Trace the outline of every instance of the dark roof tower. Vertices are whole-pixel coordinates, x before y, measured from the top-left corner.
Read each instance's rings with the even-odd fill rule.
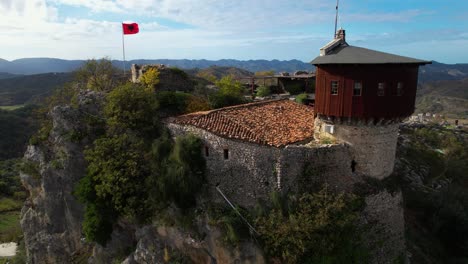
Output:
[[[346,33],[344,29],[338,29],[333,40],[320,49],[320,55],[310,62],[316,66],[315,123],[315,139],[332,138],[349,143],[354,156],[355,165],[351,165],[356,172],[376,178],[385,178],[393,171],[398,131],[398,124],[414,112],[419,66],[432,62],[372,50],[349,45],[346,40]]]

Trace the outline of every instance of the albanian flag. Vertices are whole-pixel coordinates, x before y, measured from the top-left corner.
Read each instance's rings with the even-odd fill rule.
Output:
[[[137,23],[122,23],[123,30],[123,34],[127,35],[128,34],[137,34],[139,32],[139,28]]]

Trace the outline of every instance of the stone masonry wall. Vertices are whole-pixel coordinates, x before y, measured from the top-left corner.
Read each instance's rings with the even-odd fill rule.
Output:
[[[230,199],[237,204],[246,207],[255,205],[258,199],[267,199],[272,191],[292,192],[303,191],[307,189],[320,187],[324,183],[340,191],[350,190],[354,182],[359,181],[359,177],[351,172],[351,161],[348,148],[345,144],[337,145],[316,146],[310,145],[290,145],[284,148],[277,148],[224,138],[198,128],[190,126],[184,126],[171,123],[167,126],[175,136],[191,133],[201,137],[210,154],[206,156],[206,150],[203,150],[207,164],[207,176],[210,195],[217,201],[223,202],[221,197],[214,188],[218,186],[226,195]],[[310,169],[309,178],[301,177],[306,166]],[[229,159],[224,159],[224,150],[228,150]]]
[[[279,149],[265,146],[226,139],[215,135],[204,130],[189,126],[184,126],[173,124],[168,124],[168,128],[170,129],[173,136],[177,136],[189,133],[195,134],[201,138],[208,149],[209,155],[205,157],[207,164],[207,176],[209,188],[209,194],[215,201],[224,203],[223,198],[216,192],[215,185],[219,187],[227,197],[237,204],[243,206],[253,206],[257,202],[257,198],[266,198],[270,192],[276,189],[276,183],[275,168],[276,160],[281,154]],[[224,160],[224,150],[227,149],[229,158]]]
[[[366,206],[361,219],[366,223],[370,224],[371,228],[366,234],[366,240],[372,250],[372,256],[371,263],[387,264],[394,263],[400,263],[406,259],[405,254],[404,217],[403,200],[401,192],[390,193],[385,190],[365,198]]]
[[[324,183],[336,191],[352,191],[354,183],[363,181],[362,173],[352,171],[351,165],[354,158],[358,163],[365,163],[365,160],[359,160],[359,152],[371,151],[370,158],[374,155],[381,155],[377,158],[369,162],[364,166],[378,165],[379,159],[393,158],[389,161],[380,161],[390,163],[395,158],[391,154],[391,146],[387,146],[388,142],[376,144],[390,152],[382,155],[383,150],[372,152],[373,140],[360,149],[354,150],[359,140],[353,140],[354,145],[343,144],[327,145],[315,145],[313,142],[305,145],[290,145],[283,148],[270,147],[241,141],[223,138],[201,129],[190,126],[184,126],[170,123],[166,126],[171,130],[173,137],[189,133],[195,134],[203,140],[209,151],[209,156],[205,157],[207,161],[207,172],[208,188],[211,201],[224,204],[223,198],[216,192],[215,186],[218,185],[231,201],[240,206],[249,207],[255,205],[258,199],[268,199],[269,193],[276,190],[285,193],[310,190],[317,190]],[[404,232],[404,222],[401,193],[391,194],[385,190],[365,197],[366,207],[361,218],[363,223],[368,223],[372,228],[366,235],[366,240],[372,248],[372,263],[391,263],[404,254],[405,245]],[[379,129],[371,129],[369,133],[376,141]],[[389,133],[393,135],[393,127],[384,129],[383,134]],[[229,149],[229,159],[224,160],[224,149]],[[379,170],[364,167],[363,171],[375,172]],[[344,139],[348,128],[338,134]],[[307,166],[309,172],[305,178],[303,171]],[[367,132],[357,129],[354,134]],[[386,164],[386,170],[390,170],[390,164]]]
[[[316,117],[315,122],[316,139],[325,137],[332,138],[348,143],[352,152],[352,159],[356,162],[355,169],[356,172],[379,179],[382,179],[388,176],[393,172],[398,134],[398,124],[376,125],[359,124],[351,125],[329,123],[334,126],[334,133],[332,134],[325,132],[325,126],[328,123]]]

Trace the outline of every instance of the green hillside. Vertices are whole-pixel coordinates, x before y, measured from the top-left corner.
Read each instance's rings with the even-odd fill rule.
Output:
[[[426,112],[443,114],[452,118],[461,118],[468,119],[468,79],[464,79],[462,80],[436,81],[422,84],[418,87],[418,91],[416,103],[416,113],[424,113]]]
[[[72,73],[48,73],[46,74],[41,74],[15,77],[11,78],[0,79],[0,106],[4,106],[19,105],[34,101],[35,100],[49,96],[54,89],[72,80]]]

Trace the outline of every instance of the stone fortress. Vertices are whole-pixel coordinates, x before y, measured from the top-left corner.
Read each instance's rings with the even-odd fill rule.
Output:
[[[351,191],[356,183],[362,182],[369,177],[382,181],[392,174],[395,160],[399,123],[413,113],[417,86],[418,67],[429,62],[352,46],[346,42],[344,29],[340,29],[333,40],[320,50],[320,55],[311,62],[316,66],[315,107],[300,105],[287,99],[251,103],[204,112],[192,113],[167,120],[167,125],[174,137],[189,133],[199,136],[205,144],[203,152],[207,161],[207,179],[212,200],[220,203],[224,202],[215,187],[221,189],[231,201],[240,206],[253,207],[259,199],[268,199],[270,193],[276,191],[287,193],[307,190],[325,184],[338,191]],[[373,242],[381,241],[375,262],[388,263],[405,253],[404,232],[404,221],[401,192],[391,193],[385,190],[365,197],[366,205],[362,222],[375,223],[380,227],[371,231],[380,234]],[[305,169],[315,172],[306,179],[303,173]]]

